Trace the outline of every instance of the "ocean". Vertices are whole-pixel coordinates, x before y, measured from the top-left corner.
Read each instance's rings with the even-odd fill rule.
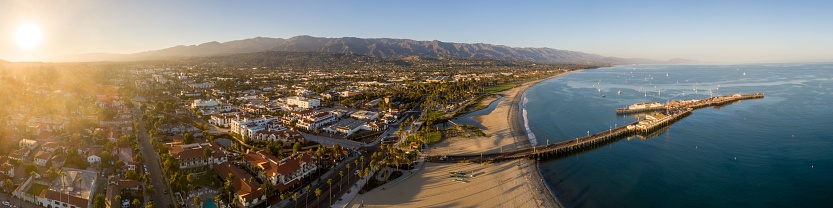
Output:
[[[614,109],[641,102],[697,99],[737,93],[765,93],[765,99],[746,100],[723,107],[701,109],[659,133],[647,138],[633,137],[567,157],[541,161],[540,168],[545,181],[559,201],[567,207],[833,207],[833,93],[833,64],[809,63],[804,64],[708,65],[628,65],[580,71],[539,83],[527,90],[521,105],[524,111],[519,119],[537,144],[542,145],[567,140],[610,129],[637,120],[637,116],[617,116]]]

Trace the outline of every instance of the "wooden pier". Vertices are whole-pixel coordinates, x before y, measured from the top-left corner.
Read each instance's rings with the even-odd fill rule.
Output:
[[[692,114],[694,110],[706,107],[724,105],[747,99],[756,99],[765,97],[761,92],[756,94],[736,94],[732,96],[718,96],[679,105],[665,105],[662,110],[663,112],[654,116],[648,116],[635,122],[619,127],[611,129],[587,136],[577,138],[552,144],[499,153],[481,154],[451,155],[438,155],[427,157],[425,161],[432,162],[448,162],[452,163],[465,162],[481,163],[524,158],[539,158],[556,157],[568,155],[602,146],[616,141],[620,139],[638,135],[649,135],[662,130],[676,122]]]

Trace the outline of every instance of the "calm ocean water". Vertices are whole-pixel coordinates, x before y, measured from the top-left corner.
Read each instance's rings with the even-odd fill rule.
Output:
[[[769,65],[652,65],[622,66],[581,71],[540,83],[526,91],[528,124],[539,145],[571,139],[635,121],[634,117],[616,115],[614,109],[639,102],[653,101],[664,102],[673,99],[700,99],[715,95],[727,95],[735,93],[765,93],[766,98],[744,101],[720,108],[705,108],[678,122],[657,137],[623,139],[615,143],[569,157],[543,161],[540,167],[545,180],[559,200],[567,207],[833,207],[833,64],[773,64]]]

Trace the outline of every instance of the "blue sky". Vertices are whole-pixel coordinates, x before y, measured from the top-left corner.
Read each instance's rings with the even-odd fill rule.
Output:
[[[113,53],[131,53],[180,45],[189,45],[212,41],[227,41],[261,36],[286,38],[298,35],[325,37],[355,37],[370,38],[381,37],[473,43],[489,43],[520,47],[545,47],[594,53],[609,56],[660,59],[683,58],[719,62],[766,62],[833,61],[833,3],[822,1],[696,1],[688,2],[658,1],[345,1],[245,1],[110,1],[87,0],[81,1],[48,2],[0,1],[0,32],[0,54],[0,59],[15,60],[44,60],[64,54],[108,52]],[[38,46],[33,48],[19,48],[14,33],[21,24],[37,25],[44,35]]]

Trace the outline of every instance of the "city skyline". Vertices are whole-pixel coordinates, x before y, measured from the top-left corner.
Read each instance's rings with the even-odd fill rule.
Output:
[[[833,18],[824,8],[830,8],[827,2],[728,2],[710,1],[687,3],[651,1],[625,2],[606,1],[580,2],[534,2],[518,3],[461,1],[451,2],[365,2],[360,4],[341,2],[239,4],[210,1],[145,2],[67,1],[51,3],[13,1],[0,3],[0,12],[8,15],[0,23],[0,45],[11,46],[0,49],[0,59],[15,61],[48,61],[63,55],[91,53],[133,53],[166,48],[178,45],[192,45],[213,41],[223,42],[256,37],[288,38],[299,35],[327,37],[392,38],[467,43],[484,43],[517,47],[543,47],[584,52],[623,58],[644,58],[662,60],[680,58],[712,62],[800,62],[833,61],[833,52],[827,50],[833,43],[828,38],[833,32],[825,20]]]

